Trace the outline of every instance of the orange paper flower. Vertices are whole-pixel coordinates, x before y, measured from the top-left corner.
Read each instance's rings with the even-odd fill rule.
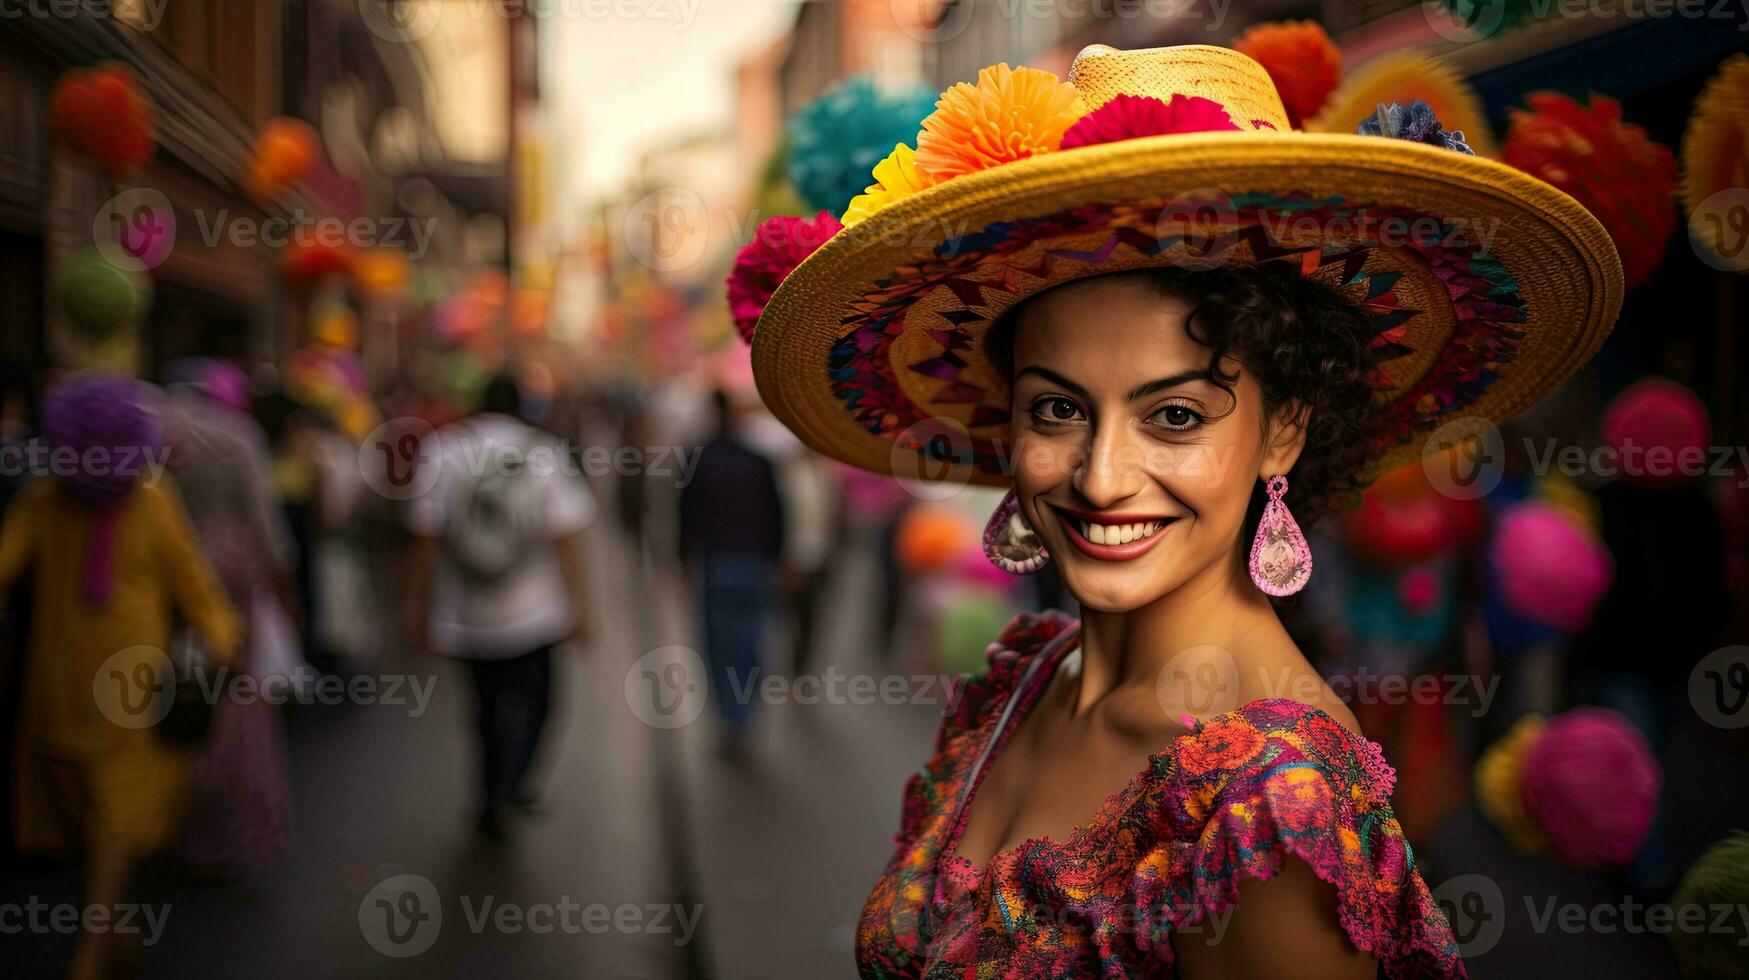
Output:
[[[918,170],[935,182],[1059,149],[1064,132],[1084,113],[1076,89],[1048,71],[1024,67],[1014,70],[1004,63],[981,70],[976,84],[959,83],[942,93],[935,111],[923,121],[915,158]]]
[[[1316,115],[1341,78],[1341,55],[1321,25],[1311,21],[1284,21],[1257,25],[1246,31],[1233,45],[1235,49],[1259,62],[1274,82],[1294,128],[1301,128],[1304,120]]]

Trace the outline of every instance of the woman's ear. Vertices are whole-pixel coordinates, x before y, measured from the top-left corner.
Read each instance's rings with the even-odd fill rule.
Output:
[[[1265,480],[1273,476],[1287,474],[1295,464],[1304,447],[1307,435],[1306,426],[1311,409],[1294,399],[1280,407],[1272,416],[1266,427],[1264,451],[1261,458],[1258,477]]]

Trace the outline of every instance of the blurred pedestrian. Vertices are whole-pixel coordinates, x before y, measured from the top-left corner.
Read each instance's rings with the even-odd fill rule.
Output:
[[[83,855],[84,905],[111,908],[126,900],[134,863],[168,843],[184,799],[189,761],[183,747],[169,742],[150,724],[170,685],[171,607],[192,625],[214,665],[229,664],[241,638],[242,625],[202,553],[172,480],[158,469],[163,459],[158,423],[143,405],[140,384],[121,378],[92,378],[67,382],[50,392],[43,407],[43,430],[52,451],[70,453],[80,463],[27,485],[8,512],[0,540],[0,595],[28,570],[34,577],[33,615],[22,707],[15,830],[21,852]],[[133,953],[117,930],[80,932],[69,976],[106,977]]]
[[[527,779],[549,711],[553,650],[565,641],[588,642],[580,534],[594,519],[595,502],[581,476],[566,468],[558,441],[520,419],[520,393],[512,377],[500,374],[486,385],[476,413],[437,432],[439,476],[430,491],[412,501],[407,520],[414,537],[409,588],[409,638],[415,649],[429,649],[464,661],[475,685],[481,764],[480,833],[492,839],[502,835],[508,810],[534,808],[537,799]]]
[[[737,762],[743,753],[745,736],[751,721],[751,702],[740,694],[756,682],[762,636],[774,598],[780,558],[784,549],[785,513],[773,462],[747,445],[738,430],[740,419],[754,409],[747,401],[736,405],[720,390],[712,394],[716,418],[716,433],[702,448],[693,477],[681,494],[679,539],[683,558],[695,566],[700,592],[704,644],[710,669],[710,687],[725,729],[721,750],[727,759]]]
[[[216,361],[181,364],[181,380],[167,391],[165,418],[170,468],[178,479],[203,550],[249,625],[249,646],[239,658],[233,674],[249,677],[256,686],[290,683],[298,656],[286,608],[293,558],[290,529],[270,490],[265,440],[244,410],[247,387],[239,370]],[[265,698],[224,700],[215,708],[210,737],[193,773],[189,811],[179,850],[184,861],[203,869],[232,874],[266,868],[285,848],[290,808],[284,722],[279,705]]]

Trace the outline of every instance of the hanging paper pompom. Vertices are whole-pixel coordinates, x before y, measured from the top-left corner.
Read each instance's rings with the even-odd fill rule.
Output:
[[[1749,188],[1749,55],[1737,54],[1726,60],[1696,101],[1682,140],[1682,199],[1690,214],[1689,225],[1691,239],[1722,262],[1723,266],[1738,271],[1749,269],[1749,230],[1741,206],[1720,214],[1718,209],[1701,207],[1712,195],[1728,190]]]
[[[316,132],[308,123],[289,117],[275,117],[264,124],[244,173],[244,187],[250,198],[263,203],[303,179],[308,173],[314,161],[318,139]]]
[[[282,250],[282,270],[287,279],[295,283],[309,283],[331,275],[345,276],[351,273],[355,256],[352,248],[343,244],[332,244],[319,239],[293,241]]]
[[[1322,26],[1312,21],[1284,21],[1254,25],[1234,42],[1233,47],[1261,64],[1274,82],[1293,126],[1301,129],[1303,121],[1316,115],[1337,85],[1341,76],[1341,54]]]
[[[1558,92],[1539,92],[1527,96],[1528,110],[1512,109],[1503,155],[1504,161],[1567,192],[1599,219],[1614,240],[1623,263],[1626,285],[1645,283],[1659,264],[1675,227],[1676,163],[1671,150],[1650,140],[1642,127],[1623,121],[1618,101],[1594,94],[1588,106]]]
[[[151,158],[154,142],[155,112],[133,69],[114,61],[94,67],[69,71],[57,82],[49,103],[50,124],[60,140],[73,150],[91,158],[111,179],[122,179],[139,171]]]
[[[1418,462],[1388,471],[1363,491],[1359,505],[1341,515],[1351,548],[1358,558],[1390,569],[1420,564],[1467,541],[1481,528],[1484,504],[1478,499],[1458,499],[1440,492],[1428,480],[1425,468]]]
[[[1542,716],[1532,714],[1519,718],[1507,733],[1488,747],[1477,763],[1475,771],[1475,791],[1480,811],[1520,854],[1533,855],[1545,853],[1549,844],[1541,828],[1525,810],[1523,799],[1524,760],[1530,748],[1542,734],[1546,723]]]
[[[999,636],[1016,611],[998,591],[980,587],[959,589],[937,616],[935,627],[935,651],[942,667],[951,673],[975,673],[987,666],[986,651],[992,638]]]
[[[916,162],[919,169],[937,182],[1059,149],[1064,134],[1084,112],[1077,89],[1046,70],[1024,67],[1013,70],[1005,63],[981,69],[976,85],[960,82],[941,94],[934,112],[924,120],[917,138]]]
[[[98,341],[110,338],[141,321],[150,305],[152,292],[151,279],[140,266],[123,267],[115,264],[93,247],[87,247],[73,254],[58,277],[58,291],[69,325],[86,341]]]
[[[157,414],[148,405],[148,388],[133,379],[93,373],[60,382],[47,392],[40,411],[43,436],[51,450],[69,449],[82,460],[90,450],[105,449],[115,461],[122,458],[137,459],[142,452],[149,458],[162,448],[162,433]],[[141,468],[116,465],[57,468],[55,474],[66,488],[82,501],[99,506],[111,505],[127,496],[143,472]]]
[[[1580,707],[1551,719],[1525,752],[1521,788],[1524,810],[1541,829],[1552,852],[1563,862],[1577,868],[1623,867],[1632,860],[1649,832],[1658,808],[1662,771],[1644,735],[1620,712],[1596,707]]]
[[[726,283],[731,315],[742,340],[750,344],[761,312],[785,277],[844,226],[828,212],[822,211],[812,220],[790,216],[781,216],[769,219],[759,225],[751,242],[740,249]]]
[[[1684,485],[1703,473],[1709,464],[1708,447],[1711,441],[1710,416],[1698,396],[1685,386],[1666,378],[1652,377],[1635,382],[1618,395],[1605,410],[1600,421],[1604,439],[1616,452],[1623,480],[1638,486],[1665,488]]]
[[[1061,149],[1114,142],[1147,136],[1241,129],[1220,104],[1202,97],[1174,94],[1169,103],[1155,97],[1119,94],[1097,109],[1082,117],[1064,134]]]
[[[1374,115],[1379,105],[1426,103],[1446,133],[1461,133],[1463,141],[1478,155],[1493,157],[1498,152],[1479,98],[1458,70],[1437,58],[1414,51],[1402,51],[1374,57],[1345,78],[1316,116],[1305,123],[1308,132],[1354,133],[1358,123]]]
[[[1450,10],[1457,21],[1475,30],[1481,36],[1493,36],[1497,31],[1515,29],[1540,16],[1539,11],[1545,11],[1549,8],[1545,0],[1498,0],[1444,0],[1445,6]]]
[[[1679,911],[1690,908],[1738,910],[1738,914],[1705,929],[1675,928],[1668,933],[1683,977],[1698,980],[1741,980],[1749,977],[1749,924],[1740,910],[1749,907],[1749,833],[1738,831],[1708,847],[1686,872],[1668,904]]]
[[[910,196],[932,185],[933,181],[916,167],[914,150],[902,143],[895,146],[892,153],[874,167],[873,174],[875,182],[865,188],[863,192],[852,199],[842,218],[844,227],[851,227],[894,201]]]
[[[894,546],[899,565],[911,573],[923,573],[939,571],[952,565],[969,549],[977,547],[978,536],[970,520],[958,510],[946,504],[926,503],[913,507],[901,518],[896,531]]]
[[[1508,611],[1535,624],[1569,633],[1577,633],[1589,625],[1595,608],[1613,581],[1613,560],[1602,542],[1584,529],[1569,513],[1551,504],[1532,500],[1510,506],[1499,518],[1487,555],[1496,579],[1497,594]]]
[[[932,111],[935,95],[926,88],[914,87],[898,92],[883,91],[869,76],[858,76],[848,79],[802,108],[788,123],[787,176],[809,210],[827,210],[837,214],[868,185],[871,172],[895,144],[914,138],[922,121]]]

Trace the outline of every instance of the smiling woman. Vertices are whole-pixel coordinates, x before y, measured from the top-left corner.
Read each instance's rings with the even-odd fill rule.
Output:
[[[1596,351],[1620,302],[1620,265],[1595,219],[1567,197],[1502,165],[1469,157],[1463,141],[1294,133],[1265,70],[1236,51],[1201,46],[1125,52],[1095,45],[1077,57],[1067,85],[1045,72],[1001,66],[946,94],[924,127],[904,186],[872,185],[848,223],[786,276],[764,307],[750,341],[762,397],[813,447],[855,465],[909,477],[940,461],[922,430],[962,432],[955,475],[1010,490],[985,531],[986,552],[1000,568],[1023,573],[1053,562],[1083,615],[1021,615],[989,647],[989,669],[965,682],[939,732],[936,753],[907,784],[897,849],[862,912],[857,957],[864,977],[1280,977],[1463,976],[1457,945],[1390,807],[1395,773],[1287,634],[1272,602],[1303,587],[1313,564],[1297,522],[1348,499],[1369,475],[1416,457],[1432,428],[1454,416],[1502,419],[1540,397]],[[920,254],[907,242],[947,223],[975,229]],[[1490,244],[1448,232],[1484,218],[1502,227]]]

